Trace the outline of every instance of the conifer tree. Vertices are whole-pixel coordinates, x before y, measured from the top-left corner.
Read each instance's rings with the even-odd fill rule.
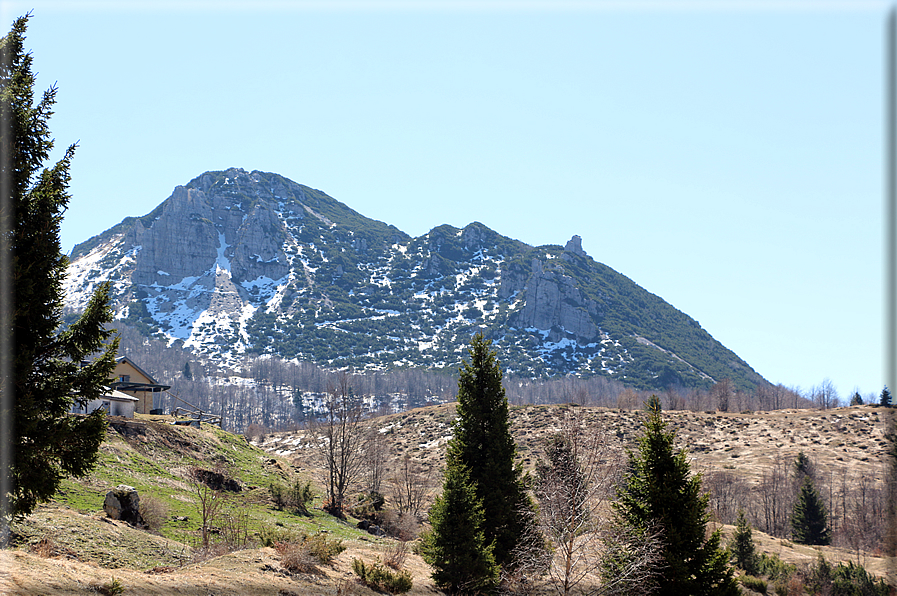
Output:
[[[800,488],[791,518],[793,540],[799,544],[818,545],[828,545],[831,541],[831,532],[828,526],[828,515],[822,499],[818,494],[809,476],[804,476]]]
[[[815,482],[816,478],[816,470],[814,462],[802,451],[799,452],[794,461],[794,484],[796,492],[802,484],[805,478],[809,478]]]
[[[710,518],[707,508],[709,494],[702,492],[701,475],[691,475],[685,450],[674,451],[674,432],[667,431],[658,409],[652,407],[647,414],[637,453],[629,453],[629,468],[613,505],[616,513],[624,526],[643,531],[656,526],[660,530],[663,547],[663,566],[657,592],[666,596],[735,596],[740,593],[731,569],[727,563],[727,552],[720,547],[720,530],[715,531],[706,539],[706,527]]]
[[[743,510],[740,510],[737,518],[735,531],[732,538],[731,551],[736,565],[752,576],[757,574],[757,556],[754,543],[752,537],[752,529],[745,516]]]
[[[483,529],[484,517],[482,502],[477,496],[469,474],[464,466],[455,462],[446,469],[442,494],[436,498],[428,517],[433,529],[422,538],[422,554],[424,559],[434,570],[432,576],[437,587],[453,594],[477,594],[494,592],[497,586],[499,570],[493,555],[493,544],[487,542]]]
[[[880,395],[879,401],[879,405],[884,407],[888,407],[892,405],[892,397],[886,385],[884,387]]]
[[[32,56],[23,49],[28,16],[17,19],[10,32],[0,40],[0,175],[2,186],[0,209],[3,269],[10,294],[3,296],[4,310],[0,327],[5,334],[11,330],[11,354],[3,350],[4,361],[0,367],[3,407],[11,409],[11,444],[14,452],[3,465],[4,519],[26,515],[53,496],[62,478],[87,474],[97,460],[99,447],[106,433],[103,411],[80,417],[67,415],[74,401],[84,404],[103,395],[115,363],[118,339],[108,342],[112,332],[105,327],[113,319],[109,305],[109,285],[103,285],[95,293],[80,318],[66,328],[62,328],[62,300],[67,261],[60,248],[59,227],[69,200],[69,169],[75,146],[70,146],[60,161],[48,168],[43,167],[53,146],[48,124],[56,94],[55,86],[46,91],[39,102],[34,105]],[[98,354],[91,362],[82,362]]]
[[[514,463],[516,447],[510,431],[509,410],[502,382],[502,373],[490,341],[477,333],[468,349],[470,360],[463,363],[460,371],[458,395],[457,418],[447,452],[447,467],[457,464],[467,468],[477,496],[483,502],[484,516],[483,528],[487,542],[494,542],[495,562],[507,568],[513,566],[511,552],[520,541],[525,531],[523,511],[533,506],[525,491],[521,468]]]

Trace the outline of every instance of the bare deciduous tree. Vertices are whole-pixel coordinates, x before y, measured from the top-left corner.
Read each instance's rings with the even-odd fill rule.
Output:
[[[389,452],[389,447],[386,438],[375,427],[367,431],[365,439],[364,454],[364,471],[366,482],[366,490],[368,494],[382,494],[382,485],[386,469],[386,464]]]
[[[745,501],[749,490],[747,483],[736,475],[726,471],[713,470],[704,475],[704,486],[710,491],[710,506],[718,523],[729,524],[734,524],[740,504]]]
[[[546,574],[549,579],[548,585],[559,594],[567,595],[576,590],[589,594],[649,594],[660,557],[661,545],[655,534],[633,536],[615,523],[609,509],[609,503],[621,471],[619,454],[614,452],[605,434],[597,428],[587,428],[574,410],[566,413],[559,431],[546,442],[543,461],[538,464],[535,493],[540,505],[530,527],[534,529],[515,554],[523,564],[517,574]],[[540,536],[550,544],[546,550]]]
[[[332,514],[342,517],[345,498],[351,486],[356,482],[364,467],[364,454],[365,430],[363,426],[364,408],[363,400],[354,392],[349,374],[341,374],[327,395],[324,417],[311,425],[311,435],[317,437],[318,453],[326,473],[327,501],[324,508]]]
[[[406,454],[400,462],[394,475],[389,478],[390,498],[395,509],[400,513],[408,513],[415,516],[420,516],[425,500],[430,489],[430,472],[423,472],[422,467]]]
[[[225,502],[225,491],[221,482],[214,482],[216,477],[230,477],[225,468],[217,467],[211,471],[196,467],[192,467],[187,472],[187,478],[192,498],[201,518],[201,533],[202,547],[206,550],[209,546],[211,528],[220,514]]]
[[[789,531],[789,517],[793,502],[793,487],[789,475],[789,462],[780,456],[774,463],[772,467],[764,472],[757,490],[759,494],[762,507],[762,516],[763,531],[768,534],[781,537],[787,536]]]
[[[732,381],[728,378],[724,378],[714,385],[711,392],[715,401],[716,408],[722,412],[729,412],[730,403],[734,395],[734,387]]]
[[[808,397],[814,404],[821,409],[828,409],[840,406],[840,401],[835,387],[833,383],[829,378],[825,378],[820,385],[812,388]]]

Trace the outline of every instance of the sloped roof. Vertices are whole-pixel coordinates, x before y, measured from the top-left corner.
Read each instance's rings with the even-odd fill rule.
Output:
[[[111,390],[103,394],[100,399],[108,398],[117,401],[140,401],[139,399],[130,395],[115,390]]]
[[[158,384],[156,380],[148,373],[140,367],[131,359],[126,356],[121,356],[116,359],[116,363],[121,363],[125,362],[129,364],[141,374],[150,380],[151,384]]]

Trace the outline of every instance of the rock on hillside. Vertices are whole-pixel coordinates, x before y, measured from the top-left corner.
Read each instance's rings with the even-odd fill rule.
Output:
[[[218,361],[237,366],[247,354],[268,354],[314,361],[322,365],[374,368],[420,366],[455,370],[473,333],[481,331],[494,341],[505,371],[522,376],[603,375],[640,388],[663,388],[671,385],[706,386],[727,377],[744,390],[764,381],[750,366],[711,337],[697,322],[624,276],[587,256],[577,235],[563,246],[533,247],[506,237],[476,222],[460,230],[444,224],[415,239],[394,227],[365,217],[325,194],[275,174],[235,169],[205,173],[176,190],[147,216],[128,219],[73,249],[66,287],[66,305],[80,310],[99,282],[112,281],[116,315],[148,335],[157,335]]]

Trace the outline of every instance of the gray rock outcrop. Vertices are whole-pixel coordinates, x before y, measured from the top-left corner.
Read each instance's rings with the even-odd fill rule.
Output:
[[[557,342],[564,337],[564,332],[571,334],[577,339],[587,343],[596,340],[600,332],[593,320],[593,315],[597,314],[597,304],[593,301],[585,298],[573,279],[560,270],[546,269],[540,259],[533,259],[530,276],[525,285],[525,306],[516,316],[513,322],[515,326],[545,330],[549,330],[548,341]],[[506,292],[513,288],[507,287]]]
[[[133,487],[127,485],[121,484],[106,494],[103,507],[108,516],[113,519],[125,521],[128,524],[139,527],[144,527],[145,523],[139,511],[139,496],[137,490]]]
[[[582,249],[581,238],[579,235],[573,235],[571,239],[566,243],[564,250],[567,252],[575,254],[582,256],[586,256],[586,252]]]

